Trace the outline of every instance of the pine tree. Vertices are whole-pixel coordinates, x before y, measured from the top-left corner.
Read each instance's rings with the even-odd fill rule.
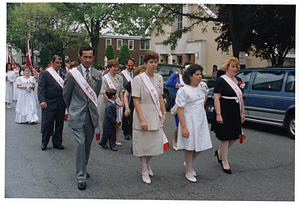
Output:
[[[104,54],[107,58],[107,60],[115,59],[115,55],[113,46],[110,44],[108,44],[106,50],[105,49],[105,54]]]
[[[127,59],[132,57],[131,56],[131,55],[127,44],[123,44],[121,47],[118,59],[119,64],[124,65],[125,65]]]

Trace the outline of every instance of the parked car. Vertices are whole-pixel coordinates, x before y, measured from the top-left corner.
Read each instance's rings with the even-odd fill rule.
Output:
[[[286,128],[287,132],[291,138],[295,138],[295,67],[277,67],[279,68],[270,67],[266,68],[256,68],[244,69],[237,72],[236,77],[241,78],[245,85],[243,96],[244,97],[245,113],[246,121],[272,125]],[[211,115],[214,110],[213,87],[209,92],[207,101],[205,108],[208,115]]]
[[[181,71],[181,67],[180,65],[164,64],[160,64],[159,62],[156,72],[162,75],[163,76],[164,86],[163,90],[164,92],[163,96],[165,105],[167,111],[169,111],[172,106],[173,106],[173,102],[175,98],[176,97],[172,95],[172,87],[167,87],[165,84],[167,80],[170,76],[172,73],[176,72],[176,71],[180,73]]]

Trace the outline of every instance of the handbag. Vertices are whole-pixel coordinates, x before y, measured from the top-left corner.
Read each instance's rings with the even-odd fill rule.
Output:
[[[174,116],[177,114],[177,107],[178,107],[176,103],[171,109],[170,112],[171,115]]]

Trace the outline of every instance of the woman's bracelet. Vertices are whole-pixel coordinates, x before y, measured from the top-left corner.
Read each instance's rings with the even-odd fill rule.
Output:
[[[166,112],[161,112],[164,114],[168,113],[165,111]]]
[[[141,122],[145,120],[146,119],[144,118],[139,121]]]
[[[220,112],[216,112],[217,115],[220,115],[222,113]]]

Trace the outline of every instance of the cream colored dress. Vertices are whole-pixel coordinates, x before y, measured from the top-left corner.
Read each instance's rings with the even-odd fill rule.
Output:
[[[143,130],[140,125],[140,120],[135,109],[133,115],[133,155],[141,157],[142,156],[150,156],[159,155],[163,153],[163,129],[162,131],[163,123],[163,119],[159,117],[158,113],[150,95],[147,89],[139,76],[135,76],[132,82],[132,96],[140,98],[139,102],[144,116],[148,124],[148,130]],[[151,78],[151,80],[155,86],[159,94],[163,94],[163,80],[162,76],[158,74],[154,74],[154,78]]]
[[[103,95],[108,88],[109,90],[109,87],[104,77],[102,77],[102,83],[100,93],[98,99],[99,118],[99,121],[103,124],[104,114],[106,103],[105,99]],[[123,78],[121,75],[117,74],[115,74],[115,78],[113,81],[114,84],[117,90],[117,93],[124,92],[125,90],[123,86]],[[119,121],[119,107],[120,106],[116,105],[117,111],[117,119],[115,120]],[[109,72],[105,75],[109,75],[112,79],[112,77]]]

